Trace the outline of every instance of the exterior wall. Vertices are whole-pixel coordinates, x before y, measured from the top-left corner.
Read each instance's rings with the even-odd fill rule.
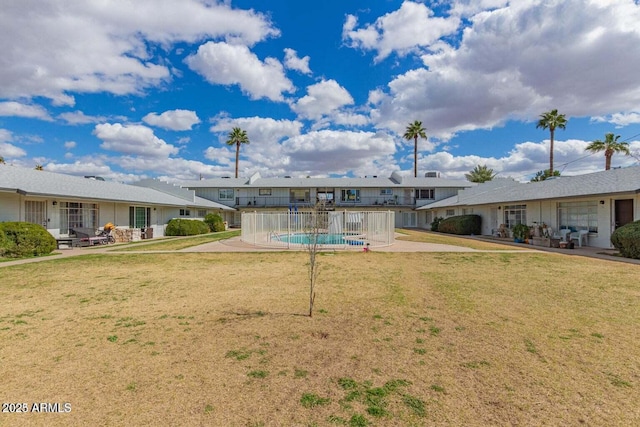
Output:
[[[0,193],[0,222],[20,221],[21,215],[23,215],[23,209],[20,208],[24,206],[19,198],[22,197],[15,193]]]
[[[59,227],[60,221],[60,202],[69,202],[97,203],[95,201],[83,200],[75,200],[59,198],[54,199],[23,196],[13,193],[0,193],[0,221],[25,221],[25,201],[32,201],[45,202],[46,229],[56,238],[68,236],[62,233]],[[105,223],[110,222],[121,228],[129,228],[129,206],[149,207],[151,211],[150,222],[154,232],[154,237],[164,236],[165,225],[170,219],[179,216],[179,208],[171,208],[153,207],[139,204],[106,202],[98,202],[99,214],[97,228],[101,228]]]
[[[455,195],[459,189],[454,187],[442,188],[434,188],[434,199],[414,199],[415,192],[413,187],[337,187],[326,187],[327,191],[334,191],[334,206],[339,207],[361,207],[374,208],[378,206],[400,206],[413,208],[423,206]],[[293,203],[290,198],[291,190],[298,190],[309,192],[309,199],[304,202],[300,201],[294,203],[300,207],[305,207],[307,203],[311,205],[316,201],[318,188],[314,187],[276,188],[265,187],[235,188],[231,186],[223,187],[195,188],[196,195],[203,198],[232,207],[241,208],[271,208],[288,207]],[[359,201],[341,201],[342,190],[360,190],[360,196]],[[234,192],[233,200],[220,200],[218,190],[222,188],[232,188]],[[271,195],[260,195],[260,188],[271,189]],[[387,188],[391,188],[392,192],[390,195],[380,193]],[[419,188],[431,188],[427,186]]]
[[[633,199],[634,222],[640,220],[640,195],[634,194],[632,195],[583,197],[579,198],[569,198],[560,200],[552,200],[517,202],[511,202],[502,204],[446,207],[437,208],[429,211],[431,218],[438,217],[447,218],[446,211],[453,210],[456,215],[463,215],[465,208],[469,214],[472,208],[472,213],[482,216],[482,235],[491,235],[500,225],[505,223],[504,214],[504,205],[526,205],[526,221],[528,225],[544,223],[551,227],[554,233],[558,231],[561,226],[558,212],[560,202],[576,202],[597,201],[597,220],[598,232],[588,234],[588,246],[604,248],[611,248],[611,235],[615,228],[615,200]],[[427,221],[427,212],[420,211],[419,226],[428,229],[430,225]]]

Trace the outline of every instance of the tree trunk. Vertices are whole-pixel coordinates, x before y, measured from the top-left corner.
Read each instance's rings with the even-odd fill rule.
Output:
[[[554,129],[550,127],[550,168],[550,172],[549,176],[551,177],[555,175],[553,174],[554,170]]]
[[[238,171],[239,157],[240,143],[236,143],[236,147],[235,166],[235,178],[238,178]]]
[[[611,166],[611,164],[612,154],[610,153],[605,152],[605,170],[610,170]]]
[[[418,138],[419,137],[415,136],[414,141],[414,177],[417,177],[417,144]]]

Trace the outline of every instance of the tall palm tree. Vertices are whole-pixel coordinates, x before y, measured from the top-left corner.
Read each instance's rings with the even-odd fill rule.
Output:
[[[234,127],[230,133],[226,142],[227,145],[231,146],[235,145],[236,149],[235,162],[235,178],[239,178],[238,177],[239,151],[242,144],[249,144],[250,142],[246,132],[238,127]]]
[[[537,123],[536,128],[549,129],[550,133],[550,165],[549,170],[551,174],[553,174],[554,168],[553,162],[554,158],[554,136],[556,128],[559,129],[565,129],[566,127],[567,121],[564,114],[558,114],[558,109],[554,109],[540,115],[540,119]]]
[[[612,133],[605,133],[605,141],[599,140],[593,140],[585,149],[594,153],[604,151],[605,157],[605,170],[610,170],[611,166],[611,159],[614,153],[622,153],[626,155],[630,155],[629,144],[626,142],[618,142],[620,135],[613,136],[615,135]]]
[[[40,164],[36,164],[35,168],[34,169],[39,171],[43,171],[44,170],[42,165]]]
[[[474,169],[465,175],[466,179],[470,182],[479,183],[483,183],[492,180],[497,174],[493,170],[489,168],[485,165],[477,165]]]
[[[405,132],[403,136],[406,140],[414,139],[414,177],[417,177],[417,148],[418,136],[427,140],[426,129],[422,127],[422,122],[417,120],[408,125]]]

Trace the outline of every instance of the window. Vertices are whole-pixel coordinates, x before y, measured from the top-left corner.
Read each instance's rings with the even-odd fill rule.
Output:
[[[42,225],[46,228],[47,226],[45,203],[44,201],[25,201],[25,221],[31,223]]]
[[[260,190],[259,188],[259,196],[271,196],[272,194],[272,189],[268,188],[270,189],[261,188]]]
[[[218,199],[221,200],[230,201],[234,200],[234,190],[232,189],[219,189],[219,194]]]
[[[180,209],[180,216],[190,216],[190,210],[188,209]]]
[[[473,208],[463,208],[462,211],[462,215],[468,215],[473,214]]]
[[[360,202],[360,190],[358,189],[344,189],[342,190],[341,191],[341,201],[346,202]]]
[[[310,197],[310,193],[309,190],[301,189],[294,189],[290,191],[290,202],[294,203],[297,202],[309,202]]]
[[[392,196],[393,194],[393,190],[390,188],[384,188],[380,190],[380,195],[385,196]]]
[[[455,214],[455,210],[453,209],[446,209],[446,215],[447,217],[454,216]]]
[[[86,227],[87,228],[98,228],[99,209],[97,204],[89,203],[67,202],[60,202],[60,230],[61,234],[67,234],[69,229]]]
[[[507,205],[503,207],[504,211],[504,224],[508,227],[506,228],[512,229],[515,225],[520,224],[527,224],[526,215],[526,205]]]
[[[204,218],[207,214],[206,210],[204,209],[198,209],[197,212],[197,217],[200,218]]]
[[[434,199],[435,197],[435,189],[431,188],[426,188],[428,189],[415,189],[416,199]]]
[[[587,230],[593,233],[597,233],[598,229],[597,212],[598,202],[595,200],[592,201],[572,202],[563,202],[558,204],[559,229],[569,228],[575,231],[582,230]]]
[[[150,227],[151,223],[151,208],[143,207],[129,206],[129,228],[143,228]]]

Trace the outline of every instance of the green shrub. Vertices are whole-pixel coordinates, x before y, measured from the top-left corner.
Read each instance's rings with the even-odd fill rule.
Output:
[[[481,234],[481,217],[478,215],[461,215],[440,220],[436,231],[450,234],[465,235],[477,235]]]
[[[514,226],[512,231],[513,233],[514,239],[522,240],[523,241],[529,238],[531,232],[530,231],[530,227],[529,227],[525,224],[519,223]]]
[[[56,247],[56,240],[42,225],[23,222],[4,222],[0,224],[0,256],[8,258],[20,258],[45,255],[51,253]]]
[[[612,234],[611,241],[613,245],[620,253],[624,257],[635,259],[640,259],[640,221],[636,221],[617,228]]]
[[[223,219],[219,214],[214,214],[210,213],[205,216],[204,221],[209,227],[210,231],[215,232],[225,231],[225,227]]]
[[[188,236],[209,233],[209,226],[200,220],[182,219],[171,219],[168,224],[165,231],[165,235],[170,236]]]
[[[439,223],[444,219],[441,217],[435,217],[431,223],[430,226],[431,231],[438,231]]]

